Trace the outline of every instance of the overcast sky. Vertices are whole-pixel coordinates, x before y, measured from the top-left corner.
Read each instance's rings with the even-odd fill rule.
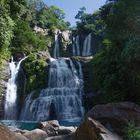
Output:
[[[105,4],[106,0],[44,0],[45,3],[50,6],[52,5],[56,5],[57,6],[63,10],[64,10],[64,11],[66,15],[65,18],[66,16],[66,21],[68,21],[72,24],[70,25],[75,25],[75,16],[80,8],[84,6],[85,8],[86,6],[86,12],[88,13],[92,13],[98,9],[103,5]]]

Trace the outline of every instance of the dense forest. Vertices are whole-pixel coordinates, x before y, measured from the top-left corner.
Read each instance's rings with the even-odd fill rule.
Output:
[[[65,12],[56,6],[47,6],[42,0],[1,0],[0,3],[0,79],[4,79],[2,72],[6,62],[10,60],[13,55],[15,60],[18,61],[19,57],[28,56],[23,65],[23,69],[26,74],[26,88],[24,92],[27,94],[34,90],[39,90],[45,87],[47,82],[45,77],[46,71],[46,67],[48,67],[48,63],[46,63],[46,59],[39,55],[40,52],[47,52],[51,54],[52,49],[52,45],[54,45],[54,35],[56,30],[58,29],[62,31],[70,30],[74,34],[81,34],[85,36],[92,33],[96,41],[94,48],[96,49],[92,59],[88,60],[88,73],[84,74],[90,75],[85,82],[85,91],[96,93],[89,106],[87,99],[85,102],[86,107],[93,105],[116,102],[130,101],[140,105],[140,0],[113,0],[109,1],[97,11],[93,13],[87,13],[85,7],[80,8],[75,17],[77,20],[76,27],[71,27],[70,23],[65,21]],[[134,125],[136,124],[129,124],[123,133],[124,139],[131,140],[140,140],[140,132]],[[77,56],[71,57],[82,62],[84,58]],[[0,83],[0,93],[2,94],[4,89]],[[36,30],[39,29],[39,32]]]

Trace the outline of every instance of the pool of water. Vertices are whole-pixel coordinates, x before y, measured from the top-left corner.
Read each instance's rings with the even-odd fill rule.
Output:
[[[23,121],[9,120],[0,120],[0,124],[6,125],[7,126],[11,128],[16,128],[24,130],[32,130],[37,128],[39,123],[34,121]],[[60,126],[64,126],[69,127],[73,126],[74,127],[78,127],[80,124],[80,122],[76,122],[70,121],[72,122],[68,121],[59,121]]]
[[[36,128],[37,128],[38,124],[37,122],[29,121],[21,121],[7,120],[1,120],[0,123],[1,124],[5,125],[11,128],[16,128],[24,130],[24,129],[27,130],[32,130]]]

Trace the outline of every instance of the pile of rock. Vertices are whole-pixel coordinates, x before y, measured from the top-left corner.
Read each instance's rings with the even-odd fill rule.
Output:
[[[11,130],[5,126],[4,125],[0,125],[0,140],[63,140],[65,139],[69,140],[71,140],[67,138],[71,138],[69,137],[73,136],[73,134],[76,130],[76,128],[72,127],[63,127],[59,125],[58,121],[55,120],[55,121],[42,122],[38,124],[38,128],[35,129],[31,131],[26,130],[12,129]]]
[[[121,103],[112,103],[104,105],[99,105],[95,106],[92,110],[87,113],[85,118],[83,122],[80,126],[79,128],[69,127],[63,127],[59,125],[58,121],[53,121],[43,122],[39,123],[38,128],[31,131],[23,130],[17,130],[13,132],[13,131],[9,130],[6,126],[0,125],[0,140],[121,140],[123,139],[116,134],[117,132],[119,135],[119,130],[121,129],[121,125],[125,125],[132,121],[138,124],[139,127],[140,123],[140,110],[139,106],[133,103],[125,102]],[[107,128],[103,127],[106,126]]]

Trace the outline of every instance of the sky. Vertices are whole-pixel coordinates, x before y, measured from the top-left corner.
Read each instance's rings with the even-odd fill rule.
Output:
[[[64,11],[66,15],[65,18],[66,16],[65,20],[70,22],[72,26],[74,26],[76,21],[75,16],[78,12],[78,10],[82,7],[86,7],[86,12],[88,13],[92,13],[97,10],[103,5],[105,4],[106,0],[44,0],[44,1],[48,6],[55,5],[59,7],[60,9],[64,10]]]

